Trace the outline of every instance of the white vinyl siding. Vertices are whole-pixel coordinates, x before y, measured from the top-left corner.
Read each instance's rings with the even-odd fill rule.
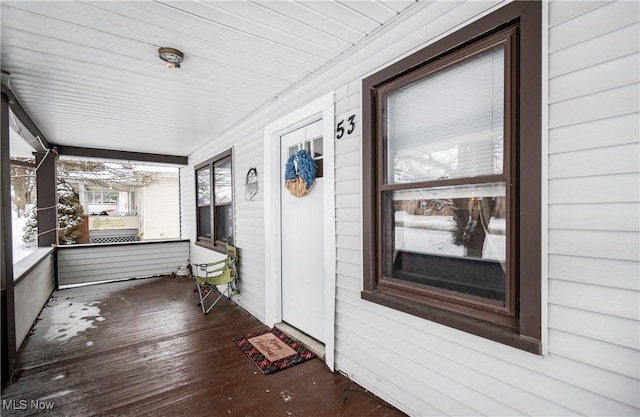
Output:
[[[640,226],[640,63],[640,11],[638,2],[588,3],[577,3],[576,15],[566,14],[550,27],[549,48],[549,260],[549,353],[607,373],[607,387],[598,384],[598,392],[630,407],[628,413],[638,415],[640,380]],[[567,4],[555,2],[550,5],[552,22],[555,7],[567,12]],[[614,411],[602,411],[611,415]]]
[[[160,241],[158,242],[135,242],[124,244],[87,245],[76,245],[58,248],[58,282],[60,286],[91,282],[109,281],[136,278],[166,275],[170,275],[176,271],[180,265],[186,264],[189,258],[189,241]]]
[[[161,173],[156,176],[150,185],[139,189],[142,195],[141,220],[142,240],[165,239],[174,239],[179,238],[179,207],[178,174]]]
[[[19,349],[32,327],[54,289],[54,252],[52,248],[38,248],[27,257],[17,262],[14,268],[14,278],[16,282],[14,289],[14,299],[16,343],[16,349]],[[36,259],[38,264],[31,268]]]
[[[362,272],[361,84],[362,79],[495,9],[499,2],[420,2],[298,86],[263,107],[188,157],[191,165],[181,170],[182,200],[182,238],[195,239],[194,165],[233,145],[234,159],[236,242],[240,252],[241,306],[260,319],[264,318],[264,261],[263,127],[333,89],[335,93],[335,123],[355,114],[355,131],[335,142],[336,298],[335,367],[409,415],[637,415],[639,411],[640,288],[639,229],[640,202],[638,45],[640,21],[638,2],[550,2],[543,10],[548,18],[548,84],[548,139],[542,166],[548,166],[548,178],[542,178],[546,197],[546,267],[540,280],[545,292],[546,355],[538,356],[360,299]],[[254,166],[258,169],[260,190],[252,202],[244,199],[245,173]],[[192,244],[191,256],[194,263],[212,258],[212,252]]]

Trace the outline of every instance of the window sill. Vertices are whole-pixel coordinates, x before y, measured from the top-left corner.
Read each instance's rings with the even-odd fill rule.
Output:
[[[226,244],[224,245],[212,245],[210,242],[206,241],[197,241],[196,240],[195,245],[211,250],[224,254],[228,253],[227,252]]]
[[[542,347],[540,341],[530,337],[521,335],[503,326],[460,314],[455,313],[402,297],[386,293],[378,290],[361,292],[361,298],[368,301],[454,328],[519,349],[538,355],[542,355]]]

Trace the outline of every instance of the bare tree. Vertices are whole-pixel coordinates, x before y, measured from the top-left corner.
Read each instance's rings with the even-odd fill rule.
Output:
[[[147,186],[153,183],[157,174],[153,172],[136,170],[134,165],[126,163],[107,163],[98,161],[78,160],[70,160],[62,159],[58,161],[58,177],[70,182],[81,181],[106,188],[115,184],[126,186],[138,186],[142,187]]]

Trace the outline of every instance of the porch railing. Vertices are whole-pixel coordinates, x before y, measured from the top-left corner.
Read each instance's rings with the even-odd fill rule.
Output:
[[[189,240],[167,240],[163,241],[146,241],[125,243],[76,245],[40,248],[14,265],[14,291],[16,350],[20,347],[45,304],[56,286],[61,287],[110,281],[168,275],[176,271],[180,265],[187,263],[189,256]]]
[[[20,347],[26,337],[39,314],[54,289],[54,247],[39,248],[25,258],[17,262],[14,267],[14,300],[15,320],[16,350]]]
[[[57,259],[57,282],[59,287],[81,284],[165,275],[175,272],[180,265],[187,263],[189,256],[189,240],[164,240],[162,241],[145,241],[120,243],[59,246],[56,253]]]

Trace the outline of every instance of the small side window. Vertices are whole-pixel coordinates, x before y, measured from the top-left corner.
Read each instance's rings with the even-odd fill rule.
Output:
[[[227,243],[233,244],[234,236],[233,205],[233,199],[234,191],[233,187],[232,150],[228,150],[195,167],[197,205],[196,210],[197,233],[196,244],[204,247],[225,249]]]

